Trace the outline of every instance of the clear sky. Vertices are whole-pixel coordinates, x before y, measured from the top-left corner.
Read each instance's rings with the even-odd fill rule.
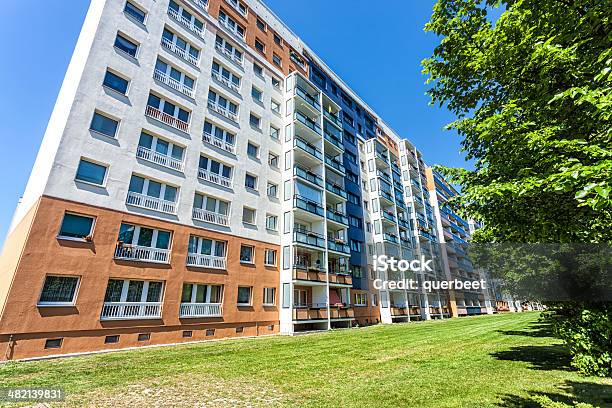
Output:
[[[403,137],[411,140],[423,152],[426,163],[459,166],[467,165],[459,152],[459,138],[441,128],[454,118],[448,111],[428,105],[420,61],[431,54],[436,42],[435,36],[424,33],[423,28],[430,15],[434,0],[309,0],[305,2],[289,0],[264,0],[283,20],[393,128]],[[3,80],[0,102],[0,136],[4,143],[4,151],[0,166],[0,184],[3,188],[0,198],[0,244],[4,238],[17,202],[24,189],[81,27],[89,2],[85,0],[50,0],[36,2],[35,7],[28,7],[26,25],[22,2],[5,2],[0,18],[0,38],[20,40],[3,42],[4,53],[11,61],[0,64],[0,76]]]

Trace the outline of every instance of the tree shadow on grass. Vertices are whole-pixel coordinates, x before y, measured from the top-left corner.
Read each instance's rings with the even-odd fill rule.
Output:
[[[566,407],[574,407],[578,404],[590,404],[582,407],[612,407],[612,385],[573,381],[566,381],[563,385],[559,387],[560,393],[546,393],[534,391],[530,392],[528,397],[507,394],[502,396],[502,400],[498,405],[499,407],[512,408],[534,408],[553,407],[557,408]]]
[[[529,325],[527,329],[523,330],[499,330],[496,332],[506,335],[518,336],[533,337],[554,337],[552,330],[552,326],[548,323],[534,323]]]
[[[506,361],[520,361],[530,363],[530,368],[537,370],[567,370],[571,369],[570,363],[572,358],[566,348],[562,344],[547,346],[519,346],[513,347],[508,350],[499,351],[491,354],[495,359]]]

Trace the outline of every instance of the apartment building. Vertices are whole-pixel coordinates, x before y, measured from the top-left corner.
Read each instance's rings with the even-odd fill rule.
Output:
[[[373,255],[413,256],[422,253],[437,260],[432,277],[445,276],[444,257],[438,249],[440,218],[426,176],[427,167],[415,146],[397,134],[259,0],[92,0],[24,195],[18,204],[0,262],[0,359],[11,359],[241,336],[253,336],[451,316],[449,293],[374,290]],[[464,294],[466,308],[476,300]]]

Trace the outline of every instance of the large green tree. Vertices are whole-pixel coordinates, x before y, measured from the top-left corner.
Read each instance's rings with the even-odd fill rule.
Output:
[[[474,170],[444,168],[445,175],[460,186],[463,194],[453,203],[459,212],[483,222],[484,227],[474,237],[481,242],[558,243],[599,243],[612,241],[612,0],[438,0],[425,30],[435,33],[440,40],[431,57],[423,61],[433,103],[445,106],[457,115],[457,119],[447,127],[459,133],[466,156],[474,162]],[[575,365],[585,371],[612,376],[612,309],[606,304],[565,304],[556,305],[557,316],[564,316],[564,323],[558,325],[560,333],[572,349]],[[583,328],[592,323],[593,312],[601,317],[599,331],[588,338],[588,345],[578,347],[574,339],[577,330],[568,329],[567,322],[573,321],[573,327]],[[594,357],[600,365],[579,362],[594,346],[604,350]]]

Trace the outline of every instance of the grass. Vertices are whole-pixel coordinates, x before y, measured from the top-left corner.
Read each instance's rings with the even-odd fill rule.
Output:
[[[612,380],[580,376],[569,368],[568,354],[557,339],[551,338],[546,326],[538,322],[538,313],[521,313],[370,327],[293,337],[281,336],[147,349],[37,362],[19,362],[0,365],[0,383],[2,387],[22,386],[37,387],[47,386],[64,387],[68,396],[67,401],[50,406],[137,407],[143,406],[170,407],[298,406],[303,407],[544,407],[589,406],[612,407]]]

